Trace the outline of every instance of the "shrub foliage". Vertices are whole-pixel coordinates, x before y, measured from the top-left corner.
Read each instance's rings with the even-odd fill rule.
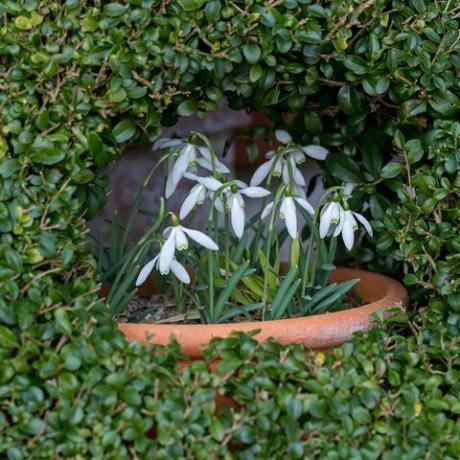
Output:
[[[325,3],[308,0],[263,1],[189,0],[65,1],[3,0],[0,5],[0,450],[8,458],[305,458],[459,458],[459,411],[460,230],[460,124],[457,120],[460,107],[460,7],[452,0],[335,0]],[[204,115],[226,98],[231,107],[263,110],[278,123],[286,125],[302,142],[320,142],[333,152],[326,163],[328,179],[358,183],[355,200],[368,199],[378,238],[359,247],[355,257],[373,269],[401,275],[411,288],[413,303],[427,310],[410,336],[378,330],[324,356],[305,353],[298,347],[258,346],[245,336],[214,344],[209,352],[222,354],[227,367],[212,375],[202,362],[181,373],[177,370],[177,347],[147,350],[138,344],[127,344],[110,320],[97,294],[94,263],[87,244],[85,219],[95,215],[103,204],[106,181],[100,172],[127,144],[157,137],[161,124],[173,125],[178,116]],[[215,416],[213,394],[214,388],[234,395],[241,406]],[[157,438],[149,439],[143,434],[156,425]]]

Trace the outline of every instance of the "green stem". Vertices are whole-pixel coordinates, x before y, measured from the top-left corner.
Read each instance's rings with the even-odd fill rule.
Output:
[[[322,195],[317,205],[312,221],[310,231],[310,236],[308,244],[307,254],[305,263],[305,267],[302,279],[301,297],[304,297],[306,288],[308,281],[314,281],[315,275],[315,270],[312,270],[312,278],[309,280],[309,269],[314,243],[315,238],[313,237],[314,233],[316,238],[316,227],[319,214],[319,210],[322,205],[324,200],[329,194],[339,190],[343,190],[343,186],[334,186],[325,190]]]
[[[229,275],[230,269],[230,248],[229,227],[229,222],[228,213],[224,213],[225,225],[225,276],[227,280]]]
[[[143,182],[136,195],[134,205],[131,212],[124,232],[122,241],[121,245],[122,251],[126,246],[128,237],[133,224],[133,222],[139,208],[141,200],[145,190],[157,168],[167,159],[172,155],[168,153],[161,158],[151,169],[145,177]]]
[[[278,188],[273,201],[273,205],[270,217],[269,229],[267,237],[266,257],[264,273],[264,284],[262,302],[262,320],[265,320],[267,307],[268,289],[268,277],[270,269],[270,256],[272,240],[273,235],[275,231],[275,219],[279,201],[286,188],[287,187],[283,185]]]

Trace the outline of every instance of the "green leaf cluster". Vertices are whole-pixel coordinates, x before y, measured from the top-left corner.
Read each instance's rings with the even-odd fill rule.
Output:
[[[372,1],[352,0],[315,3],[309,0],[270,2],[128,0],[124,2],[2,0],[0,7],[0,455],[9,459],[47,458],[360,458],[459,458],[459,326],[460,320],[459,259],[460,247],[459,148],[460,70],[459,13],[457,2],[449,0]],[[110,321],[106,306],[98,299],[97,268],[86,237],[86,219],[96,215],[104,202],[107,181],[100,171],[129,143],[156,138],[162,125],[173,125],[180,114],[204,116],[225,98],[233,109],[261,109],[279,125],[285,123],[300,142],[322,144],[334,153],[326,164],[329,182],[348,178],[357,183],[353,200],[368,200],[377,235],[375,243],[362,240],[353,257],[362,265],[403,278],[412,289],[412,304],[428,311],[409,338],[407,330],[375,331],[319,359],[296,347],[256,346],[247,335],[221,342],[222,369],[215,376],[200,362],[181,372],[176,368],[177,348],[146,350],[138,344],[127,344]],[[242,407],[215,416],[213,395],[215,390],[234,395]],[[149,440],[145,435],[155,424],[157,437]]]

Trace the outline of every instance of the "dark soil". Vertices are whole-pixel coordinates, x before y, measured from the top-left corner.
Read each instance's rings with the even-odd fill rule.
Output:
[[[134,296],[127,306],[126,310],[121,314],[116,316],[115,320],[122,323],[131,322],[129,323],[164,324],[197,324],[202,323],[199,316],[194,310],[187,313],[178,311],[172,298],[165,295],[154,295],[147,297]],[[364,303],[360,297],[352,292],[347,294],[341,308],[337,308],[337,310],[362,306]],[[242,315],[234,317],[231,322],[236,323],[261,320],[261,311],[256,311],[250,315],[250,319],[246,316]]]

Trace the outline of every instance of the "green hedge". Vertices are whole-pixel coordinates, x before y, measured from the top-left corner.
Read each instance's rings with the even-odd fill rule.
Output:
[[[447,458],[459,458],[459,376],[460,268],[460,125],[457,121],[460,107],[460,8],[452,0],[336,0],[322,4],[307,0],[264,1],[132,0],[119,3],[68,1],[3,0],[0,11],[0,453],[10,459],[31,458],[289,458]],[[204,115],[226,97],[230,107],[262,110],[304,142],[320,142],[332,151],[326,166],[329,181],[344,179],[359,184],[355,200],[368,200],[377,238],[359,246],[354,258],[371,268],[403,277],[412,290],[412,302],[428,312],[412,328],[417,334],[376,331],[326,356],[324,363],[295,347],[257,347],[245,336],[216,346],[234,366],[221,375],[210,374],[203,363],[181,373],[176,369],[177,348],[147,350],[136,344],[127,344],[114,327],[97,295],[94,264],[86,237],[86,219],[96,215],[104,202],[106,180],[100,172],[129,143],[149,141],[158,135],[160,124],[173,125],[178,115]],[[242,407],[215,417],[212,392],[217,387],[235,395]],[[149,441],[143,434],[156,423],[158,437]]]

